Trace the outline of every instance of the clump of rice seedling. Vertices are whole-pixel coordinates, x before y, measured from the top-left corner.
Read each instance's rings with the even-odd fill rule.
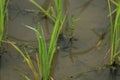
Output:
[[[60,22],[61,16],[60,14],[59,14],[55,22],[51,38],[50,43],[48,48],[47,49],[46,42],[44,36],[44,34],[41,26],[39,25],[38,24],[37,29],[34,28],[30,26],[26,25],[26,27],[34,31],[35,31],[37,37],[38,43],[38,50],[39,50],[37,54],[36,52],[36,61],[38,69],[35,69],[35,66],[32,61],[26,49],[23,49],[26,51],[24,52],[15,44],[13,42],[7,41],[9,43],[18,51],[25,60],[29,67],[32,71],[34,75],[35,80],[53,80],[51,76],[50,75],[51,66],[53,57],[56,50],[56,46],[58,37],[62,28],[63,24],[65,20],[65,16],[63,20],[62,18],[62,22]],[[23,77],[27,80],[30,80],[30,78],[24,74],[22,74],[22,73],[18,71],[22,77]],[[40,71],[37,71],[38,70]]]
[[[111,31],[110,36],[111,37],[110,40],[111,47],[110,58],[110,77],[112,80],[116,80],[116,77],[118,69],[120,66],[119,61],[120,63],[120,1],[119,0],[117,1],[112,0],[108,0],[108,4],[110,16],[110,23],[111,25],[110,28],[111,26],[110,31]],[[111,7],[112,2],[114,4],[116,8],[114,8],[116,9],[112,11],[112,5]]]
[[[110,15],[111,31],[111,35],[110,33],[111,37],[111,57],[110,62],[111,66],[115,61],[116,64],[116,60],[119,60],[120,62],[119,58],[120,58],[119,56],[120,52],[120,1],[118,0],[117,2],[113,0],[108,0],[109,11]],[[111,4],[112,3],[116,6],[115,10],[112,11]],[[113,16],[114,13],[115,16]]]
[[[51,39],[50,42],[49,47],[46,46],[46,42],[45,40],[44,33],[41,26],[38,23],[37,29],[30,26],[26,25],[26,27],[34,31],[35,31],[37,37],[38,43],[38,52],[36,54],[36,61],[38,69],[35,69],[35,66],[32,61],[28,53],[28,50],[27,52],[25,48],[23,52],[16,44],[12,43],[14,42],[6,41],[9,43],[18,51],[25,60],[27,63],[29,67],[34,75],[34,79],[37,80],[53,80],[51,76],[50,75],[51,66],[54,54],[56,50],[57,41],[58,37],[61,32],[61,30],[63,26],[63,24],[65,20],[66,16],[63,17],[62,12],[62,0],[54,0],[55,4],[55,5],[57,9],[55,11],[53,7],[50,7],[50,8],[46,10],[40,6],[37,2],[34,1],[36,0],[28,0],[31,2],[36,6],[47,16],[54,22],[54,27],[52,33]],[[17,71],[19,72],[21,76],[25,78],[26,80],[30,80],[30,78],[24,74],[21,74],[21,72]]]
[[[37,30],[29,26],[26,26],[29,28],[35,31],[37,35],[38,42],[39,46],[39,51],[38,56],[40,67],[39,69],[40,75],[44,80],[48,80],[50,76],[50,70],[52,61],[56,48],[57,41],[58,37],[63,25],[63,23],[65,19],[63,21],[61,25],[60,23],[61,15],[59,15],[55,23],[53,31],[51,38],[50,44],[48,50],[47,49],[45,40],[42,28],[39,28],[38,26]]]

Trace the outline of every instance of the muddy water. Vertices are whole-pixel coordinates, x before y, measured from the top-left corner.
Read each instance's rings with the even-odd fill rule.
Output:
[[[72,15],[76,18],[80,18],[80,20],[75,23],[75,25],[74,38],[78,40],[73,40],[73,41],[72,45],[68,45],[67,48],[62,48],[58,50],[55,54],[54,60],[53,61],[53,65],[51,73],[55,80],[110,80],[109,71],[109,69],[99,70],[97,69],[104,65],[102,64],[107,64],[109,59],[109,55],[104,59],[105,56],[109,49],[109,23],[107,15],[108,15],[107,4],[106,0],[66,0],[64,4],[65,10],[66,8],[69,13],[68,14],[68,18],[69,20]],[[31,53],[32,58],[33,56],[33,62],[34,60],[34,54],[37,47],[36,39],[35,34],[34,32],[24,27],[24,23],[25,24],[35,27],[35,26],[38,20],[39,21],[45,26],[44,29],[46,37],[46,40],[49,42],[50,35],[52,27],[51,26],[52,24],[47,23],[45,19],[41,19],[43,18],[38,14],[38,9],[26,0],[20,0],[19,2],[15,0],[11,0],[9,4],[9,18],[7,38],[12,41],[15,41],[21,48],[23,47],[27,47]],[[24,61],[19,53],[13,48],[9,45],[6,44],[6,50],[7,52],[3,54],[1,61],[0,74],[0,80],[23,80],[23,78],[17,73],[16,68],[22,71],[26,74],[31,77],[31,80],[33,80],[33,77],[31,72],[27,65]],[[37,0],[41,5],[46,4],[48,4],[49,0]],[[50,27],[50,28],[49,32],[46,28],[47,28]],[[119,76],[117,76],[117,80],[119,80]],[[103,39],[100,37],[104,36],[104,38]],[[100,42],[101,41],[101,45],[98,45]],[[44,5],[45,9],[47,6]],[[107,33],[104,35],[102,34]],[[63,46],[65,45],[60,45]]]

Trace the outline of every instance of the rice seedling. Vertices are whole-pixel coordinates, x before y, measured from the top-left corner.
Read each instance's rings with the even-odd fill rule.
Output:
[[[7,41],[7,43],[11,44],[21,55],[24,59],[28,65],[32,72],[34,76],[34,79],[37,80],[50,80],[48,79],[52,80],[52,77],[50,77],[50,70],[52,62],[53,57],[56,49],[57,40],[63,26],[63,24],[65,20],[66,16],[65,18],[65,15],[63,19],[62,12],[62,0],[55,0],[55,3],[57,10],[56,14],[54,9],[53,11],[53,7],[50,7],[50,8],[46,10],[39,5],[38,3],[33,0],[28,0],[31,2],[36,6],[47,16],[54,22],[54,27],[53,29],[51,38],[50,43],[48,48],[47,48],[45,40],[43,31],[41,26],[38,25],[36,30],[35,28],[34,28],[30,26],[26,25],[26,27],[34,31],[35,31],[35,32],[37,36],[38,44],[38,48],[39,50],[37,54],[36,52],[36,61],[38,69],[35,69],[35,65],[33,64],[32,60],[29,55],[28,51],[25,48],[23,52],[17,45],[10,41]],[[26,75],[18,71],[19,74],[27,80],[30,80],[30,78]],[[52,11],[52,15],[51,13]]]
[[[51,38],[50,44],[48,50],[47,49],[45,40],[42,28],[37,27],[39,28],[37,30],[32,28],[33,27],[26,26],[29,28],[35,31],[37,35],[38,42],[39,46],[39,54],[38,52],[39,57],[37,58],[39,58],[40,70],[39,68],[40,75],[44,80],[48,80],[50,75],[50,70],[53,57],[56,49],[56,45],[59,34],[61,29],[62,29],[63,23],[65,19],[63,21],[61,25],[60,22],[61,16],[59,15],[55,23],[55,24]]]
[[[108,4],[110,16],[111,30],[111,35],[110,33],[111,40],[110,44],[111,42],[111,52],[110,65],[113,65],[114,63],[117,64],[117,61],[120,61],[120,56],[119,58],[120,50],[120,1],[119,0],[117,1],[112,0],[108,0]],[[114,8],[116,9],[112,11],[112,6],[110,5],[114,4],[116,8]],[[114,17],[113,15],[114,13]]]
[[[112,80],[116,80],[116,77],[118,69],[120,66],[119,64],[120,60],[120,1],[119,0],[117,1],[112,0],[108,0],[108,4],[109,10],[110,16],[109,14],[110,18],[110,24],[111,24],[110,28],[111,26],[110,31],[111,31],[110,36],[110,43],[111,47],[110,56],[110,66],[109,64],[110,70],[110,77]],[[114,4],[115,6],[115,10],[112,9],[112,5]]]
[[[50,71],[53,57],[56,50],[56,46],[58,37],[62,28],[63,24],[65,20],[65,16],[63,20],[62,18],[62,23],[60,23],[61,15],[59,14],[55,22],[54,26],[53,31],[50,42],[49,47],[47,48],[45,40],[43,31],[41,26],[38,23],[37,29],[34,28],[30,26],[26,25],[25,26],[30,29],[34,31],[35,31],[37,37],[38,43],[38,48],[39,50],[37,54],[36,52],[36,61],[38,69],[35,69],[35,65],[33,64],[32,60],[29,55],[27,50],[25,48],[23,52],[17,45],[10,41],[7,41],[7,43],[11,44],[21,55],[24,59],[28,65],[34,75],[35,80],[53,80],[51,76],[50,78]],[[23,77],[27,80],[30,80],[30,78],[24,74],[18,71],[22,77]]]
[[[8,0],[0,0],[0,48],[1,46],[1,41],[3,37],[4,29],[5,24],[4,26],[5,23],[5,18],[7,14],[8,16],[7,10]],[[7,19],[7,18],[6,17],[6,19]]]

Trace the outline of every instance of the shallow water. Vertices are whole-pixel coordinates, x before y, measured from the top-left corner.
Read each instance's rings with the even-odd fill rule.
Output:
[[[99,70],[97,69],[99,68],[104,64],[108,64],[109,60],[109,56],[107,56],[104,60],[104,57],[108,51],[109,49],[109,31],[106,34],[103,39],[101,44],[98,47],[97,45],[101,39],[102,34],[106,32],[109,28],[109,23],[107,15],[108,15],[107,4],[106,0],[66,0],[64,4],[65,9],[67,9],[69,13],[68,14],[68,18],[69,20],[72,15],[76,18],[80,18],[80,20],[75,23],[75,27],[74,36],[77,40],[73,41],[73,42],[72,46],[68,45],[68,48],[64,49],[64,48],[59,49],[55,54],[53,62],[51,74],[55,80],[109,80],[109,69]],[[46,39],[49,43],[50,38],[50,34],[52,29],[51,23],[46,24],[46,21],[41,19],[43,17],[40,17],[37,13],[33,12],[29,12],[25,10],[37,10],[35,11],[39,10],[26,0],[20,0],[19,2],[15,0],[11,0],[9,6],[9,15],[8,32],[7,36],[9,40],[15,41],[20,47],[25,46],[31,51],[33,58],[34,60],[34,55],[36,47],[37,49],[36,37],[34,32],[26,28],[25,28],[23,24],[26,24],[35,27],[36,24],[39,19],[44,26],[45,24],[44,31],[45,31]],[[13,48],[9,45],[5,45],[7,53],[3,54],[1,59],[0,76],[1,80],[23,80],[23,78],[17,73],[15,69],[19,69],[31,77],[31,80],[33,80],[33,77],[31,72],[27,65],[24,61],[19,53]],[[41,5],[44,4],[44,1],[50,1],[48,0],[37,0]],[[47,29],[45,29],[46,27],[50,27],[49,34]],[[117,80],[119,80],[119,76],[117,76]],[[69,25],[71,25],[70,22]]]

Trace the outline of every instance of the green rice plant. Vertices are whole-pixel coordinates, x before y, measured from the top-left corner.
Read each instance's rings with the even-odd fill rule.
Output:
[[[55,23],[53,31],[51,38],[51,39],[48,50],[47,49],[45,40],[42,28],[38,27],[37,30],[29,26],[25,26],[35,31],[37,35],[38,42],[39,46],[39,54],[38,52],[39,58],[39,62],[40,66],[39,71],[41,78],[45,79],[43,80],[48,80],[50,75],[50,70],[52,62],[53,57],[56,49],[57,40],[60,32],[62,28],[65,18],[64,19],[61,25],[60,23],[61,15],[59,15]]]
[[[50,74],[51,66],[54,54],[56,50],[56,48],[57,40],[61,30],[66,17],[64,17],[64,20],[63,18],[62,23],[60,23],[61,15],[59,14],[55,22],[51,38],[50,43],[48,48],[47,48],[44,35],[42,28],[38,23],[37,29],[34,28],[30,26],[26,25],[25,26],[30,29],[34,31],[35,31],[37,37],[38,43],[38,48],[39,50],[37,54],[36,52],[36,61],[38,69],[35,69],[35,65],[33,64],[32,60],[29,55],[26,49],[25,48],[23,52],[17,45],[10,41],[7,41],[7,43],[11,44],[21,55],[24,59],[28,65],[34,75],[35,80],[53,80],[51,76],[50,78]],[[25,80],[30,80],[30,78],[24,74],[18,71],[21,76],[24,77]]]
[[[5,24],[4,26],[5,23],[5,18],[8,13],[7,10],[8,0],[0,0],[0,45],[1,47],[1,42],[3,37],[4,29]]]
[[[108,0],[108,4],[110,16],[111,30],[111,35],[110,33],[111,40],[110,45],[111,43],[111,54],[110,63],[111,65],[115,63],[117,62],[115,61],[120,61],[120,56],[119,58],[120,52],[120,0],[115,1],[113,0]],[[115,10],[112,10],[112,6],[110,5],[114,4],[115,6]]]

